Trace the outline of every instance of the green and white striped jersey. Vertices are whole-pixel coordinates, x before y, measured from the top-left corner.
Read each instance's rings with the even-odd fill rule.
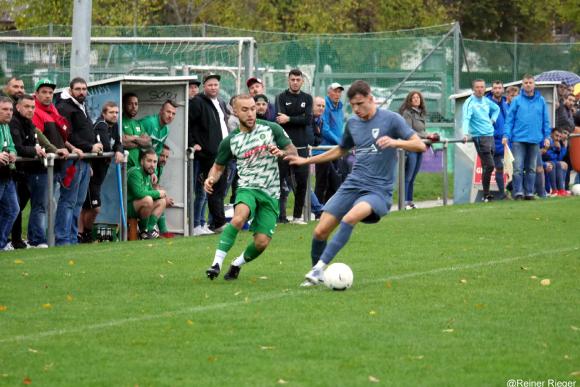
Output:
[[[279,171],[277,158],[269,153],[268,145],[275,145],[282,150],[292,142],[280,125],[269,121],[257,120],[253,130],[249,132],[243,132],[238,128],[231,132],[220,144],[215,162],[219,165],[226,166],[229,160],[236,159],[239,178],[238,186],[242,188],[259,189],[278,200],[280,193]]]

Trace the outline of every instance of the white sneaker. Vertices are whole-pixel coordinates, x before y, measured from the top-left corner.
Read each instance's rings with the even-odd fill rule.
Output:
[[[45,243],[40,243],[42,244],[34,245],[36,246],[30,245],[30,248],[48,248],[48,245]]]
[[[202,226],[195,226],[193,232],[193,236],[200,236],[205,235],[204,230]]]
[[[300,225],[307,225],[307,221],[306,223],[302,218],[295,218],[290,221],[291,224]]]
[[[14,247],[13,247],[11,242],[8,242],[5,246],[5,247],[0,250],[5,251],[10,251],[15,250]]]
[[[304,287],[309,287],[316,286],[324,282],[323,271],[323,269],[312,268],[305,276],[305,281],[299,286]]]
[[[208,224],[205,224],[202,228],[203,235],[210,235],[215,234],[213,233],[215,232],[210,229]]]

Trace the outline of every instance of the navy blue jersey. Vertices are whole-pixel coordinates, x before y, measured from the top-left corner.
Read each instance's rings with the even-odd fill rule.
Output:
[[[377,139],[383,136],[388,136],[394,139],[400,139],[407,140],[415,133],[399,114],[383,109],[377,109],[376,113],[370,120],[365,121],[354,115],[348,119],[341,142],[340,147],[344,149],[354,148],[355,154],[355,161],[352,171],[342,185],[348,187],[365,187],[370,191],[379,193],[387,197],[391,197],[397,164],[397,157],[396,148],[380,149],[376,143]]]

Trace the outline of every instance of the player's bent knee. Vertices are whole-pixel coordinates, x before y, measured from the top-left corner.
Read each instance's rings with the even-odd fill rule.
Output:
[[[241,216],[234,216],[231,221],[230,223],[237,229],[239,230],[239,229],[243,228],[244,225],[246,221],[245,217]]]
[[[254,244],[256,248],[260,251],[262,251],[266,249],[269,244],[271,239],[266,235],[264,234],[257,234],[254,238]]]

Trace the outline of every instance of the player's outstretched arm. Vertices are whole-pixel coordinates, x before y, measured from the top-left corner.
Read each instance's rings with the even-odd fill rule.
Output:
[[[412,152],[423,152],[426,150],[426,146],[417,134],[413,134],[408,140],[394,139],[388,136],[383,136],[379,138],[376,142],[378,146],[382,149],[389,148],[400,148]]]
[[[317,164],[329,162],[337,159],[345,155],[348,150],[344,149],[339,146],[337,146],[322,154],[307,158],[300,157],[296,155],[289,155],[284,158],[284,160],[288,160],[291,165],[297,165],[297,166],[309,164]]]
[[[204,189],[208,194],[212,194],[213,192],[213,186],[219,179],[224,171],[225,167],[225,166],[217,164],[214,163],[204,183]]]

